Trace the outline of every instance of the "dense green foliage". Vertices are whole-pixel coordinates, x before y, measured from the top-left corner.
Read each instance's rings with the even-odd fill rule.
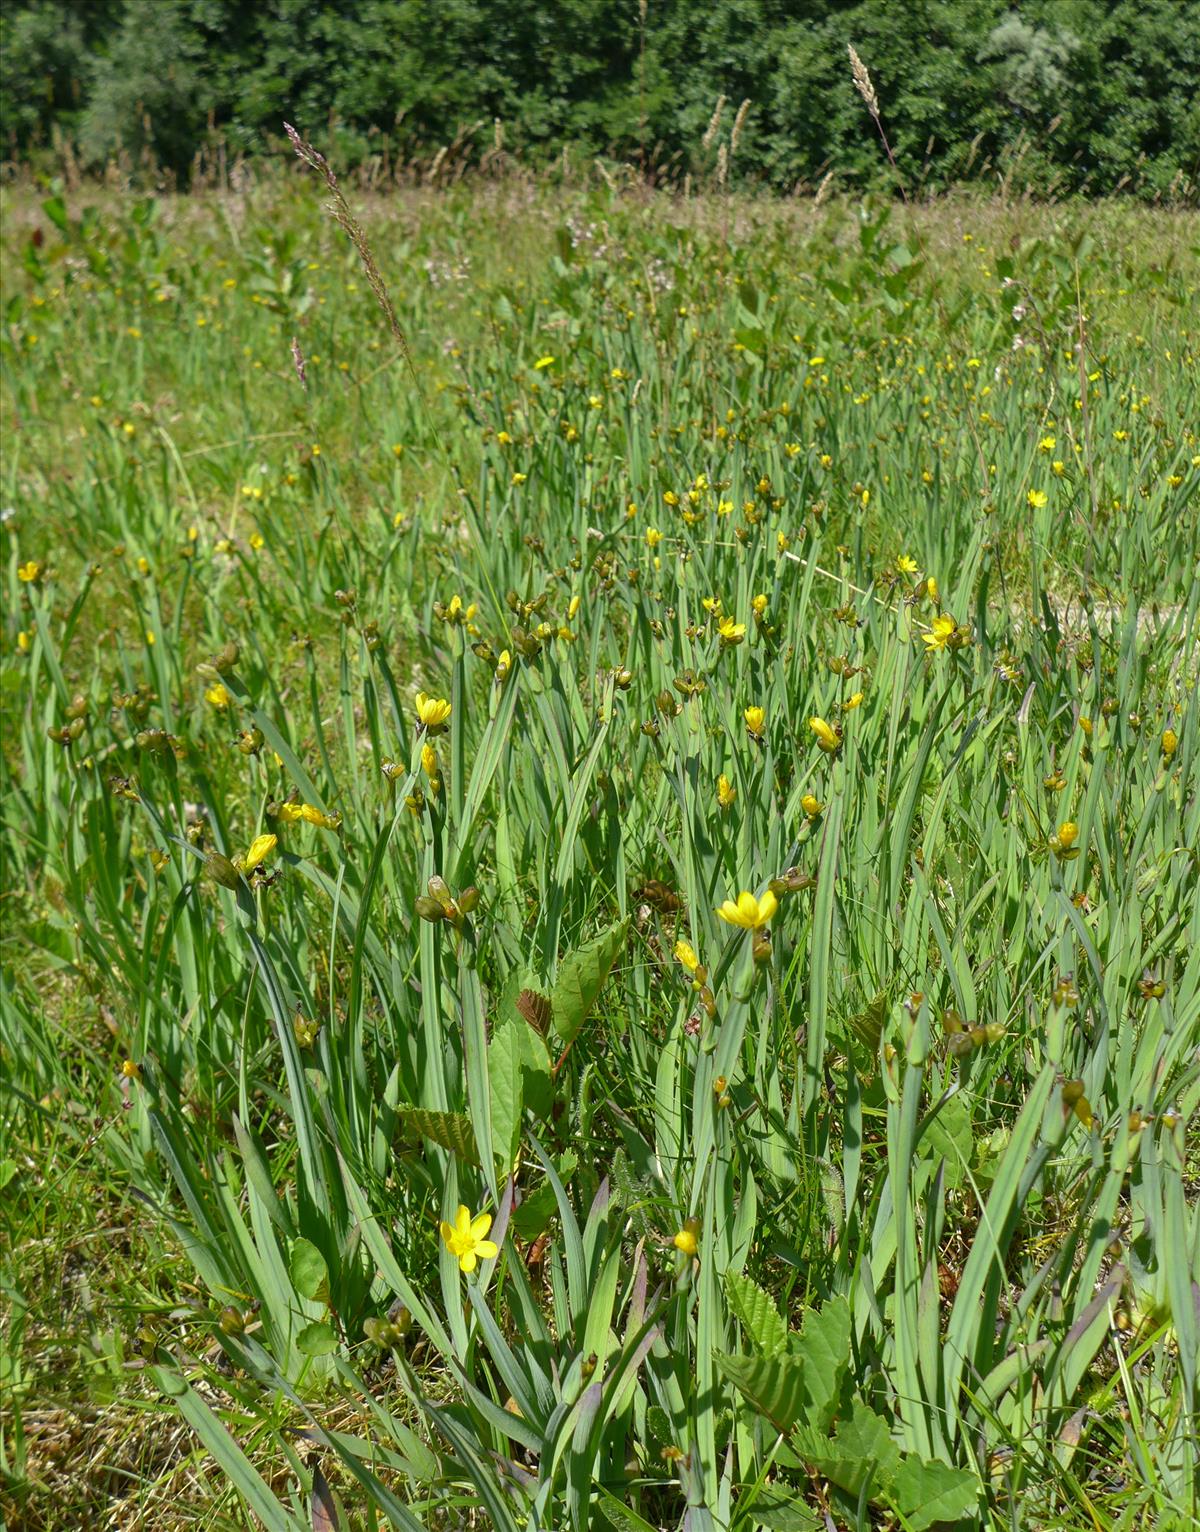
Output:
[[[2,102],[5,139],[16,151],[28,151],[58,126],[95,162],[122,150],[186,176],[195,155],[218,137],[236,151],[257,152],[278,141],[285,117],[331,146],[340,164],[380,155],[390,167],[458,140],[457,158],[476,161],[494,145],[494,120],[500,120],[507,150],[536,163],[568,148],[628,160],[661,178],[712,173],[739,103],[750,105],[729,172],[783,189],[818,183],[829,169],[851,185],[878,178],[880,162],[862,103],[845,89],[847,44],[854,43],[873,75],[896,156],[909,180],[932,183],[1005,174],[1038,188],[1181,195],[1200,178],[1200,4],[1195,0],[859,0],[713,0],[649,0],[643,24],[636,0],[349,0],[319,5],[293,0],[248,6],[237,0],[101,0],[82,8],[66,0],[26,0],[6,6],[0,19],[5,61]],[[721,130],[705,150],[703,140],[719,93],[729,100]]]
[[[348,1527],[523,1532],[790,1532],[877,1527],[1192,1532],[1196,1509],[1200,903],[1197,259],[1190,219],[1134,206],[860,202],[553,194],[512,179],[446,194],[400,191],[361,209],[413,357],[394,346],[355,249],[321,210],[322,187],[280,179],[240,196],[76,203],[5,194],[0,828],[5,880],[0,975],[1,1510],[16,1527],[320,1527],[336,1493]],[[740,894],[752,931],[718,913]],[[211,1464],[201,1506],[185,1470]]]

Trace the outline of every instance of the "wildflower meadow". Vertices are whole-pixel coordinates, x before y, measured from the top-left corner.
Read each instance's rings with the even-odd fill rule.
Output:
[[[756,198],[713,184],[684,196],[566,167],[382,192],[334,174],[299,132],[293,161],[194,197],[23,183],[3,190],[2,989],[0,993],[0,1504],[11,1528],[480,1529],[568,1532],[1195,1528],[1200,1344],[1200,708],[1200,237],[1195,214],[1116,202],[1037,204],[1015,196]]]

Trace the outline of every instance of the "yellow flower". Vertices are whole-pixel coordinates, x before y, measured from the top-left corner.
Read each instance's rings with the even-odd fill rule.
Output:
[[[935,618],[930,632],[921,635],[929,653],[945,648],[956,630],[957,625],[954,618],[946,614],[942,614]]]
[[[205,699],[215,708],[219,710],[227,709],[233,700],[231,694],[222,682],[216,682],[205,691]]]
[[[452,710],[452,704],[447,700],[432,697],[423,692],[417,692],[415,702],[415,708],[421,726],[432,732],[438,732],[443,728]]]
[[[897,566],[900,572],[908,574],[916,573],[918,569],[917,561],[912,557],[908,555],[901,555],[897,561]]]
[[[1034,489],[1030,489],[1027,494],[1027,502],[1031,509],[1040,509],[1046,505],[1048,497],[1044,491]]]
[[[675,1248],[688,1258],[694,1258],[698,1252],[698,1220],[688,1219],[684,1225],[673,1237],[672,1242]]]
[[[1161,744],[1162,755],[1169,760],[1174,754],[1178,746],[1178,735],[1172,728],[1168,728],[1162,733]]]
[[[1047,435],[1039,441],[1039,449],[1045,452],[1052,452],[1058,444],[1055,435]]]
[[[647,527],[645,534],[645,540],[648,548],[653,549],[661,542],[662,536],[661,532],[655,527]]]
[[[510,651],[505,649],[499,655],[495,669],[495,677],[498,682],[504,682],[511,669],[512,660]]]
[[[729,646],[735,646],[741,643],[746,633],[746,624],[736,623],[732,617],[727,616],[719,619],[718,626],[718,633],[723,644]]]
[[[555,364],[556,358],[552,355],[544,355],[534,363],[534,370],[544,370]]]
[[[438,761],[437,754],[432,744],[427,743],[422,747],[421,758],[421,763],[426,776],[432,780],[438,775]]]
[[[765,711],[761,706],[753,705],[744,709],[743,717],[749,734],[756,739],[761,739],[765,723]]]
[[[328,815],[314,806],[306,803],[281,803],[274,814],[281,823],[307,822],[320,828],[332,830],[338,828],[341,822],[341,815]]]
[[[752,597],[751,606],[756,617],[762,618],[766,614],[768,607],[768,598],[766,594],[761,593]]]
[[[1078,719],[1079,726],[1082,731],[1087,737],[1091,737],[1093,730],[1093,724],[1089,717],[1082,715]]]
[[[491,1214],[481,1213],[473,1218],[465,1205],[459,1205],[454,1224],[444,1220],[440,1224],[441,1236],[448,1250],[457,1260],[461,1271],[468,1274],[474,1271],[479,1259],[494,1259],[499,1253],[497,1244],[485,1238],[492,1224]]]
[[[864,699],[864,693],[860,691],[853,694],[841,705],[844,712],[853,710],[859,707]]]
[[[17,647],[19,652],[23,654],[29,653],[31,648],[31,640],[30,635],[27,631],[21,630],[17,636]]]
[[[724,809],[731,807],[735,800],[737,795],[736,789],[723,772],[718,778],[717,789],[717,797],[719,806]]]
[[[1060,860],[1073,859],[1079,855],[1079,849],[1074,845],[1079,833],[1077,824],[1068,820],[1060,824],[1056,833],[1049,837],[1049,844],[1051,849]]]
[[[800,801],[800,805],[806,816],[810,819],[815,819],[823,812],[824,804],[811,794],[804,794]]]
[[[35,561],[30,560],[19,566],[17,571],[19,580],[24,583],[32,583],[37,581],[42,572],[42,566]]]
[[[699,966],[699,959],[695,951],[688,942],[681,939],[676,942],[673,955],[678,962],[686,969],[689,974],[694,974]]]
[[[273,834],[260,834],[254,840],[240,863],[241,870],[245,873],[249,873],[274,851],[278,840],[277,836]]]
[[[816,737],[821,749],[831,754],[837,751],[841,742],[840,735],[821,717],[812,717],[809,721],[809,727]]]
[[[776,911],[778,902],[775,894],[768,889],[759,899],[749,892],[741,892],[736,902],[728,899],[716,911],[720,918],[730,924],[746,930],[756,930],[766,925]]]

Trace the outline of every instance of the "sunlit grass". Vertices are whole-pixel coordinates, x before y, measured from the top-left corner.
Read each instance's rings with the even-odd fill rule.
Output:
[[[1112,207],[697,204],[502,185],[366,205],[361,218],[414,357],[408,369],[353,251],[307,187],[277,184],[234,200],[73,206],[8,197],[4,355],[4,1069],[9,1414],[0,1467],[17,1524],[84,1525],[108,1500],[65,1518],[39,1401],[171,1423],[170,1450],[116,1450],[97,1500],[182,1473],[181,1439],[207,1455],[177,1513],[312,1526],[310,1496],[338,1495],[356,1525],[783,1528],[816,1525],[1189,1526],[1195,1509],[1197,1179],[1189,1131],[1200,1097],[1200,915],[1197,904],[1197,262],[1195,222]],[[52,1271],[84,1261],[99,1243],[90,1305],[59,1312]],[[459,1204],[493,1224],[454,1235]]]

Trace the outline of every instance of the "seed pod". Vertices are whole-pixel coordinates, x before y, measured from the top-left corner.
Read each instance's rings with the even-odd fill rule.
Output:
[[[448,917],[444,907],[435,899],[423,895],[417,897],[414,908],[417,915],[422,919],[434,924]]]
[[[245,1317],[239,1309],[231,1305],[222,1309],[218,1318],[218,1326],[223,1333],[230,1336],[240,1334],[245,1330]]]
[[[219,852],[211,851],[205,859],[205,872],[214,881],[227,889],[236,889],[240,881],[240,874],[231,860]]]
[[[478,904],[479,892],[477,888],[472,885],[460,893],[457,901],[459,910],[464,914],[470,914]]]
[[[442,877],[436,874],[429,879],[427,887],[429,896],[440,904],[444,911],[449,911],[453,904],[453,899],[448,886]]]
[[[230,639],[223,647],[212,663],[215,669],[222,674],[232,670],[237,664],[240,654],[239,645]]]

